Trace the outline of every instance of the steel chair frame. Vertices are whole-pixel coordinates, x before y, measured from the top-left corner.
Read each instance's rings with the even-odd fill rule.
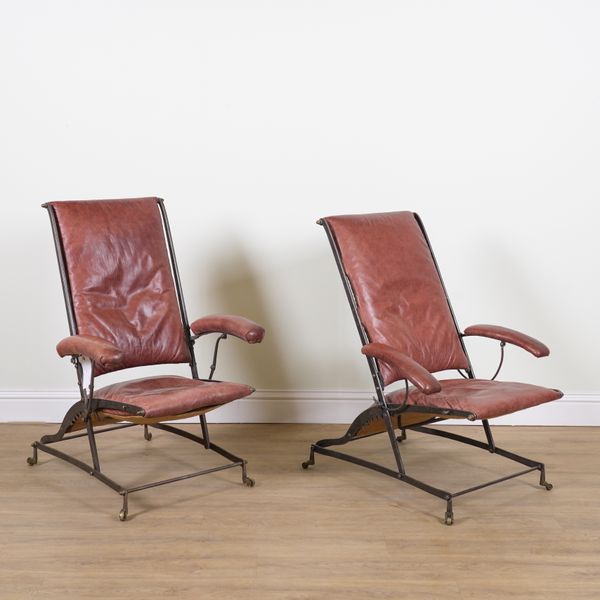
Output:
[[[469,437],[427,426],[452,418],[472,418],[471,414],[462,411],[423,406],[408,406],[408,380],[404,380],[406,391],[403,404],[390,404],[386,399],[384,380],[375,358],[366,356],[375,389],[374,405],[364,411],[356,418],[342,437],[321,440],[311,445],[308,460],[302,463],[303,470],[315,464],[315,453],[343,460],[379,472],[424,491],[447,502],[443,522],[450,526],[454,523],[453,500],[458,497],[539,470],[539,485],[550,491],[553,485],[546,481],[544,463],[521,456],[498,447],[493,438],[488,419],[482,420],[486,443]],[[486,450],[527,467],[514,473],[461,490],[452,492],[433,486],[407,474],[398,444],[406,439],[407,430],[441,437]],[[396,470],[330,448],[375,435],[380,433],[387,433],[396,463]],[[339,246],[328,223],[322,219],[316,222],[323,227],[327,236],[362,345],[367,345],[371,341],[361,320],[355,294],[350,280],[345,272]],[[444,293],[460,343],[469,364],[465,374],[458,370],[462,377],[475,379],[474,370],[446,290],[433,250],[421,219],[415,212],[415,218],[426,242]],[[492,379],[497,376],[503,363],[505,342],[500,342],[501,354],[500,363]],[[400,435],[396,435],[396,429],[400,430]]]
[[[33,452],[26,462],[32,466],[38,463],[38,451],[44,452],[78,467],[122,496],[122,507],[119,513],[119,520],[126,521],[129,511],[128,500],[130,494],[151,488],[232,468],[241,467],[243,484],[250,488],[256,483],[247,473],[247,461],[222,448],[210,440],[206,412],[219,406],[213,406],[184,415],[173,415],[179,418],[198,415],[203,436],[198,436],[177,427],[161,422],[167,418],[144,423],[140,416],[143,412],[133,406],[107,400],[94,398],[94,384],[93,365],[90,360],[83,357],[72,357],[71,362],[75,365],[80,398],[67,412],[57,432],[52,435],[46,435],[32,443]],[[143,424],[144,438],[149,442],[152,438],[150,427],[177,435],[196,443],[228,460],[226,464],[170,478],[129,487],[120,484],[104,474],[101,469],[95,435]],[[200,336],[191,334],[172,237],[163,199],[156,198],[160,211],[181,320],[191,359],[189,364],[192,378],[201,381],[218,381],[213,379],[220,342],[228,336],[222,333],[216,340],[209,377],[205,379],[199,377],[194,348],[195,341]],[[70,332],[71,336],[77,334],[77,327],[65,256],[63,250],[59,226],[54,209],[50,204],[44,204],[50,218]],[[65,452],[56,449],[53,444],[70,440],[87,436],[92,460],[91,465]],[[114,409],[127,412],[129,416],[109,418],[97,412],[104,409]],[[80,428],[85,428],[85,433],[66,434]],[[115,421],[128,419],[135,421],[114,425]],[[101,430],[94,430],[95,426],[103,426]]]

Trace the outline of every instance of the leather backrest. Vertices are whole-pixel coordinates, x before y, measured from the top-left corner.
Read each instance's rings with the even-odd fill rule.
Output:
[[[329,227],[340,251],[343,269],[350,281],[358,306],[359,317],[367,333],[370,342],[384,343],[404,353],[433,373],[447,369],[467,368],[469,364],[461,344],[444,289],[428,244],[413,212],[393,212],[374,214],[334,216],[323,219]],[[379,365],[386,385],[397,379],[383,362]]]
[[[190,356],[177,299],[157,198],[53,202],[48,205],[55,212],[65,260],[76,325],[76,333],[97,336],[114,344],[124,353],[124,361],[120,368],[157,364],[190,362]],[[95,373],[100,374],[107,371],[96,367]]]

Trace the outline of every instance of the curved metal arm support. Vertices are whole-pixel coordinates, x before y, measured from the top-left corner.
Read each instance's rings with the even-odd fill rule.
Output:
[[[491,376],[491,381],[495,380],[501,369],[503,364],[506,342],[502,341],[500,343],[500,361],[496,371],[492,377]]]
[[[499,373],[503,365],[506,342],[504,341],[500,341],[500,360],[497,368],[494,374],[490,379],[491,381],[495,380]],[[464,373],[461,369],[456,369],[462,378],[466,379],[470,379],[474,377],[474,375],[468,373]]]
[[[402,403],[398,408],[398,405],[394,406],[394,408],[400,411],[403,411],[406,406],[407,406],[409,397],[409,386],[408,379],[404,380],[405,385],[405,389],[404,398]]]
[[[212,363],[210,367],[210,372],[208,380],[212,380],[216,368],[217,362],[217,358],[219,347],[221,340],[227,339],[227,334],[224,333],[220,335],[215,344],[213,356]]]

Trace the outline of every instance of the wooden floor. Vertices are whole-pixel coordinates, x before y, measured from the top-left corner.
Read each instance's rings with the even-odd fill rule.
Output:
[[[131,495],[129,521],[119,522],[120,496],[73,466],[40,452],[40,464],[30,468],[25,462],[30,442],[57,426],[0,424],[0,599],[5,600],[36,599],[134,599],[143,598],[255,600],[366,599],[600,599],[600,428],[496,428],[497,445],[546,462],[548,480],[555,484],[551,493],[538,486],[535,473],[454,500],[455,525],[442,525],[445,502],[382,475],[320,455],[310,471],[300,469],[310,441],[343,433],[345,428],[332,425],[212,425],[213,441],[249,459],[249,473],[258,481],[254,489],[243,486],[238,468]],[[220,463],[221,459],[186,440],[156,430],[152,442],[146,442],[139,427],[98,436],[103,469],[118,482],[131,485]],[[451,491],[511,472],[515,464],[478,449],[411,432],[402,447],[408,473]],[[356,443],[353,452],[390,465],[391,453],[382,435]],[[85,440],[68,442],[80,458],[88,460]],[[460,432],[474,433],[477,429],[462,427]]]

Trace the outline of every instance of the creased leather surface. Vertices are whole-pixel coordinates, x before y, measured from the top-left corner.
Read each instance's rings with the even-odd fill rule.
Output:
[[[251,344],[260,343],[264,337],[265,331],[261,326],[244,317],[233,315],[222,315],[217,314],[206,316],[196,320],[189,327],[195,335],[201,335],[211,333],[225,333],[240,338]]]
[[[178,376],[156,376],[118,383],[104,387],[95,391],[93,396],[97,399],[110,400],[126,404],[131,404],[142,408],[146,411],[144,416],[149,418],[182,414],[204,407],[224,404],[249,395],[255,390],[251,387],[243,384],[224,382],[206,382]],[[105,412],[121,415],[127,414],[120,411],[106,409]]]
[[[545,357],[549,355],[550,351],[548,347],[540,341],[519,331],[501,326],[484,324],[478,324],[465,328],[464,336],[480,336],[498,340],[518,346],[526,350],[536,357]]]
[[[426,395],[412,386],[409,390],[409,405],[424,406],[463,411],[471,413],[478,419],[488,419],[512,413],[524,409],[561,398],[564,394],[557,390],[526,384],[520,383],[461,378],[440,381],[442,389],[438,394]],[[401,389],[388,395],[389,402],[400,403],[404,402],[404,390]]]
[[[58,343],[56,349],[59,356],[63,357],[69,355],[86,356],[105,369],[118,368],[123,359],[123,355],[121,351],[111,343],[94,336],[76,335],[65,338]]]
[[[447,369],[468,368],[468,361],[462,349],[443,288],[425,239],[412,212],[393,212],[374,214],[335,216],[324,219],[330,226],[339,246],[345,271],[351,282],[357,300],[360,317],[371,342],[386,344],[410,357],[431,373]],[[382,363],[381,370],[386,385],[398,379],[398,375]]]
[[[155,198],[124,200],[72,201],[50,203],[56,212],[65,255],[73,300],[78,334],[96,336],[113,344],[123,352],[123,361],[119,368],[155,364],[189,362],[190,358],[178,307],[158,206]],[[115,367],[103,368],[97,365],[94,374],[117,370]]]

